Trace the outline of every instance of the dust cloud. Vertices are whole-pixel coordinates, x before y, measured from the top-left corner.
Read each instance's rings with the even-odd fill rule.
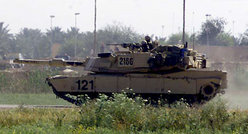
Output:
[[[218,70],[223,70],[227,72],[227,77],[228,83],[227,81],[228,87],[229,88],[225,89],[225,94],[220,97],[227,101],[228,106],[232,109],[248,109],[248,64],[245,62],[227,62],[225,63],[212,63],[211,68]]]
[[[248,110],[248,52],[248,47],[246,46],[215,46],[211,46],[197,45],[195,47],[198,52],[206,54],[209,64],[210,68],[217,70],[223,70],[227,72],[228,87],[229,88],[225,89],[225,94],[220,97],[227,101],[228,106],[232,109],[244,109]]]
[[[247,79],[248,81],[248,69],[246,66],[246,70],[239,70],[235,69],[227,71],[228,73],[228,88],[224,91],[226,91],[224,95],[222,95],[222,98],[227,101],[228,106],[232,109],[238,109],[247,110],[248,108],[248,89],[247,91],[248,84]]]

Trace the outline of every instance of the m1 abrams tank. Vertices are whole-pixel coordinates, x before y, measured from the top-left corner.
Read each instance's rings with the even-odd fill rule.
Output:
[[[159,46],[148,52],[142,52],[136,44],[119,44],[125,47],[127,47],[131,50],[109,53],[102,53],[98,54],[98,57],[93,57],[87,58],[83,61],[69,61],[61,59],[43,60],[32,60],[28,59],[22,60],[17,59],[13,62],[21,64],[32,64],[56,66],[79,66],[90,72],[88,74],[77,77],[76,76],[58,75],[47,78],[47,82],[52,88],[54,93],[59,97],[74,104],[80,104],[80,100],[75,97],[86,94],[90,97],[93,98],[97,97],[100,93],[106,94],[119,93],[124,91],[128,93],[134,93],[143,97],[144,98],[151,98],[152,100],[165,99],[171,102],[183,98],[191,103],[197,102],[200,103],[208,101],[218,94],[223,92],[223,90],[227,87],[226,72],[214,70],[210,70],[206,68],[206,59],[204,55],[200,54],[193,50],[187,48],[187,45],[177,45]]]

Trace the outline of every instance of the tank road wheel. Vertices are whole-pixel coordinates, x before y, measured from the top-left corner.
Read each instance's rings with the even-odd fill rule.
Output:
[[[210,84],[205,84],[207,85],[202,86],[200,92],[199,99],[198,100],[199,102],[203,102],[204,104],[204,101],[208,101],[212,99],[216,94],[216,90],[217,90],[214,85]]]

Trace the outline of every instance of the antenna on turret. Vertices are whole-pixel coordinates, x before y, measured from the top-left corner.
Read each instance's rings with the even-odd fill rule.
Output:
[[[182,40],[182,44],[185,44],[185,0],[183,0],[183,31]]]
[[[94,48],[93,55],[96,56],[96,55],[97,51],[96,53],[97,49],[96,36],[96,20],[97,8],[97,4],[96,6],[97,2],[96,0],[95,0],[95,4],[94,8],[95,6],[94,11],[94,43],[93,50]]]

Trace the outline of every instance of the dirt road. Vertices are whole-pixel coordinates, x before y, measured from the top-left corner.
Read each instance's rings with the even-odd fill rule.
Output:
[[[8,109],[23,108],[45,108],[60,109],[71,108],[75,108],[76,106],[61,105],[0,105],[0,109]]]

